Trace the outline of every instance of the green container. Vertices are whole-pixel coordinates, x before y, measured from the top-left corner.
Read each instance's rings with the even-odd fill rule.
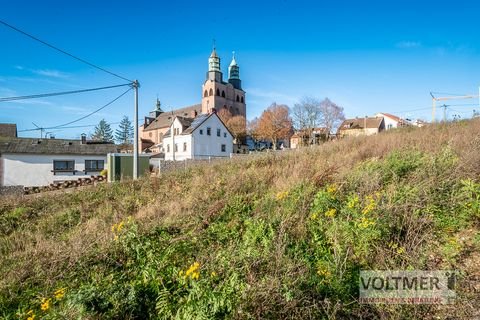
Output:
[[[119,181],[127,179],[132,179],[133,175],[133,154],[121,153],[110,153],[107,155],[108,181],[109,182]],[[138,156],[139,176],[144,176],[149,174],[150,170],[149,160],[150,156],[142,154]]]

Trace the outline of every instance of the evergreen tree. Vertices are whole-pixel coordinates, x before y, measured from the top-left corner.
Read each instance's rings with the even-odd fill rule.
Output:
[[[130,144],[133,142],[134,134],[134,128],[132,123],[128,118],[127,116],[124,116],[120,123],[118,128],[115,132],[115,139],[118,143],[123,144]]]
[[[113,140],[113,132],[109,124],[108,124],[103,118],[95,128],[94,134],[92,135],[92,139],[95,140],[99,141],[112,142]]]

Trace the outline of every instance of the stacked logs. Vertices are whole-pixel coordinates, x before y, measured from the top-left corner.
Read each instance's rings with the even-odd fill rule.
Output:
[[[96,176],[92,176],[85,178],[79,178],[76,180],[67,180],[60,182],[51,183],[49,186],[29,187],[24,187],[24,194],[31,194],[43,192],[70,188],[91,185],[95,185],[98,183],[106,181],[106,177],[101,175]]]

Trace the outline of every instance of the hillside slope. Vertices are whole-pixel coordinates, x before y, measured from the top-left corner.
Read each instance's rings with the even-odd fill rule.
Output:
[[[480,120],[421,128],[407,128],[369,137],[352,138],[298,151],[268,154],[170,173],[158,178],[100,186],[69,194],[45,195],[34,199],[0,198],[0,317],[7,319],[26,319],[35,314],[35,319],[128,319],[151,318],[168,319],[257,318],[342,319],[350,318],[407,319],[468,318],[478,314],[480,265]],[[430,306],[358,304],[358,271],[363,269],[456,269],[462,272],[457,287],[457,305]]]

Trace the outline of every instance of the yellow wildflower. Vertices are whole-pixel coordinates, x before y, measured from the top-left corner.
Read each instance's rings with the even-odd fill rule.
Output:
[[[376,203],[374,198],[372,198],[374,197],[370,195],[366,197],[366,205],[362,211],[362,214],[366,215],[367,214],[374,210],[376,207]]]
[[[191,279],[195,280],[199,278],[199,271],[200,265],[198,262],[194,262],[185,273],[184,278],[185,279],[189,277],[191,277]]]
[[[318,217],[318,213],[316,212],[315,212],[311,215],[310,219],[313,220],[314,220]]]
[[[361,222],[357,225],[361,228],[365,229],[369,227],[370,226],[376,225],[374,221],[369,219],[365,217],[362,217]]]
[[[217,275],[215,271],[212,271],[211,273],[211,277],[216,277]]]
[[[406,251],[404,247],[402,246],[403,247],[399,247],[397,250],[397,254],[402,254],[406,252],[404,251]]]
[[[28,320],[34,320],[36,316],[35,315],[31,309],[29,312],[31,311],[31,313],[27,319]],[[29,314],[28,312],[27,314]]]
[[[349,200],[347,204],[347,207],[350,209],[354,209],[358,203],[359,201],[359,197],[356,195],[355,195],[350,199]]]
[[[334,217],[336,213],[336,209],[335,208],[331,208],[333,209],[329,209],[326,213],[325,211],[325,216],[328,217]]]
[[[337,187],[333,184],[332,184],[328,186],[327,189],[327,193],[332,194],[333,194],[337,191]]]
[[[54,295],[57,300],[61,300],[64,297],[65,293],[65,288],[61,288],[57,290],[54,293]]]
[[[41,310],[43,311],[47,311],[50,307],[50,303],[51,299],[49,298],[50,299],[43,298],[42,301],[41,306]]]
[[[285,192],[280,192],[276,194],[276,198],[279,202],[280,201],[284,199],[288,196],[288,191],[283,191]]]
[[[331,272],[325,267],[323,266],[321,266],[317,268],[317,274],[320,276],[325,278],[329,278],[331,276]]]

